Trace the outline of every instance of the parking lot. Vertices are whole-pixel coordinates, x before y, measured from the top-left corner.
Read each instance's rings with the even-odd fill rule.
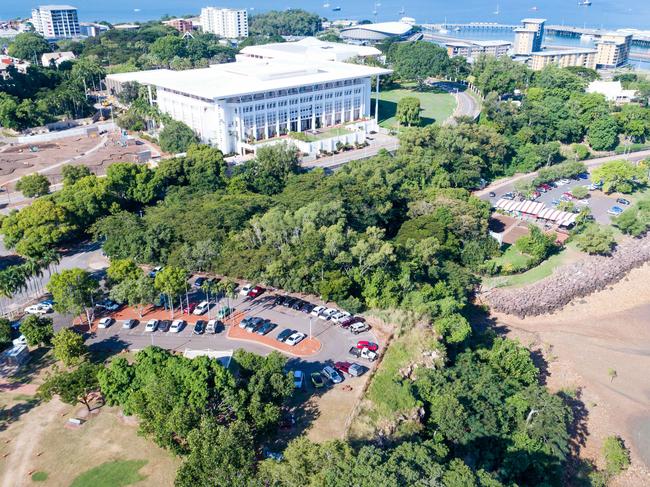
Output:
[[[591,213],[595,221],[602,224],[607,224],[611,223],[613,216],[607,213],[613,206],[617,206],[624,210],[628,207],[615,201],[622,195],[607,195],[599,190],[590,191],[589,196],[584,200],[575,204],[578,209],[583,205],[587,205],[591,209]],[[556,181],[557,186],[546,192],[541,192],[540,196],[534,200],[543,203],[550,208],[557,208],[557,203],[565,192],[569,192],[577,186],[587,186],[592,184],[590,176],[585,179],[572,179],[566,184],[558,184]],[[507,193],[514,190],[509,187],[504,190],[495,191],[495,197],[488,194],[484,195],[480,198],[489,201],[493,205]]]
[[[381,351],[385,344],[380,342],[372,330],[355,335],[332,321],[322,319],[300,311],[273,303],[277,293],[266,292],[254,299],[237,294],[234,298],[222,298],[204,315],[183,314],[178,311],[174,312],[174,319],[183,319],[188,323],[179,333],[157,331],[153,332],[145,331],[146,322],[151,319],[172,319],[170,312],[160,308],[148,310],[139,320],[136,310],[123,308],[113,313],[97,316],[87,342],[89,346],[104,349],[120,350],[124,349],[135,350],[151,345],[181,352],[188,350],[223,351],[241,349],[265,355],[276,349],[290,357],[290,367],[299,369],[309,373],[340,361],[355,362],[370,368],[372,363],[363,359],[357,359],[349,355],[349,349],[356,346],[358,341],[363,340],[378,343]],[[215,319],[218,309],[223,306],[228,306],[233,309],[232,315],[223,321],[226,327],[213,334],[204,333],[199,335],[193,333],[194,324],[199,320]],[[237,325],[243,318],[254,316],[265,318],[277,325],[271,332],[264,336],[240,329]],[[275,339],[286,328],[305,333],[307,338],[294,347],[281,343]],[[103,316],[113,316],[117,321],[105,329],[97,328],[97,322]],[[134,317],[140,321],[133,329],[122,329],[122,320]],[[205,298],[202,292],[194,290],[189,296],[191,302],[198,303]]]

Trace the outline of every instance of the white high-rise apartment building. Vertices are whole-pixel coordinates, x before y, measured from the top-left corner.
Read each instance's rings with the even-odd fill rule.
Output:
[[[201,14],[200,18],[203,31],[212,33],[224,38],[233,39],[248,37],[248,16],[246,9],[234,9],[206,7],[201,9]]]
[[[32,23],[36,31],[48,39],[68,38],[72,38],[80,36],[80,27],[76,8],[68,5],[44,5],[32,10]]]

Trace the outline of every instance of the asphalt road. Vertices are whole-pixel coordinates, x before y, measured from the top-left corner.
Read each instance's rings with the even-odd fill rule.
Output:
[[[168,332],[144,332],[146,318],[134,328],[130,330],[123,330],[119,321],[106,329],[99,329],[95,332],[88,334],[87,344],[91,347],[105,350],[140,349],[153,345],[176,351],[195,350],[228,351],[240,348],[263,355],[275,350],[261,343],[227,338],[225,330],[215,334],[193,335],[193,326],[188,324],[181,332],[172,334]],[[321,343],[321,350],[314,355],[302,358],[290,356],[290,366],[309,372],[322,369],[323,365],[332,365],[338,361],[356,362],[370,368],[372,364],[362,359],[356,359],[348,354],[349,349],[361,339],[379,343],[372,330],[355,335],[332,322],[312,317],[311,322],[311,335]],[[246,316],[258,316],[269,319],[278,326],[266,336],[275,337],[286,327],[310,335],[310,315],[281,306],[273,305],[273,293],[266,293],[254,300],[238,296],[232,300],[223,299],[211,310],[212,318],[219,306],[228,304],[237,311],[243,311]],[[72,317],[55,315],[55,329],[69,326]],[[190,297],[190,301],[199,301],[203,299],[202,293],[196,293]],[[202,316],[191,316],[191,320],[202,319],[207,320],[211,317],[206,314]],[[188,319],[188,315],[183,315],[176,312],[174,318],[179,319]]]
[[[451,117],[443,122],[446,124],[455,124],[455,117],[466,116],[476,118],[480,113],[480,104],[473,96],[468,93],[468,89],[464,84],[442,81],[430,81],[428,84],[436,87],[454,95],[457,103],[457,107]]]

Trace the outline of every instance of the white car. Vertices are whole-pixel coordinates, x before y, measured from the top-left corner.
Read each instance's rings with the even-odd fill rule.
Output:
[[[39,304],[31,305],[24,309],[25,313],[32,314],[46,314],[52,311],[53,309],[51,304],[41,303],[37,303]]]
[[[201,315],[207,312],[211,304],[207,301],[203,301],[197,305],[193,312],[194,315]]]
[[[327,308],[324,306],[316,306],[311,312],[310,314],[313,316],[317,317]]]
[[[247,296],[253,286],[250,284],[248,283],[243,285],[239,292],[239,294],[243,296]]]
[[[172,333],[178,333],[183,329],[185,325],[185,321],[183,320],[174,320],[170,328],[169,332]]]
[[[124,320],[122,324],[122,329],[130,329],[134,328],[137,324],[138,323],[136,319],[127,319],[129,320]]]
[[[153,332],[157,330],[159,324],[159,320],[155,319],[150,319],[147,323],[145,327],[145,331],[148,332]]]
[[[331,317],[339,312],[340,311],[334,308],[327,308],[320,313],[320,317],[325,320],[329,320]]]
[[[293,373],[294,385],[296,389],[303,389],[304,387],[304,383],[305,375],[303,371],[299,370],[294,370]]]
[[[103,329],[108,328],[114,321],[114,319],[110,317],[105,317],[101,319],[100,319],[98,324],[98,328]]]
[[[350,313],[344,311],[340,311],[332,316],[331,320],[338,324],[340,324],[342,320],[346,318],[351,316]]]
[[[370,329],[370,327],[367,323],[363,322],[359,322],[354,324],[350,326],[349,331],[353,334],[358,334],[366,331]]]
[[[284,343],[285,343],[291,346],[295,346],[296,345],[306,338],[307,335],[305,333],[297,332],[287,338]]]
[[[569,184],[571,181],[567,179],[561,179],[558,181],[556,181],[556,185],[561,186],[563,186]]]
[[[217,329],[219,321],[220,320],[212,319],[208,321],[206,328],[205,333],[212,334],[213,334],[217,333]]]

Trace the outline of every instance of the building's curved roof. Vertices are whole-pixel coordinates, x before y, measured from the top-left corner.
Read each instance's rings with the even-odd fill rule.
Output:
[[[412,25],[401,22],[382,22],[384,23],[365,24],[357,25],[340,30],[343,33],[350,30],[363,30],[389,35],[399,36],[404,35],[410,31],[413,27]]]

